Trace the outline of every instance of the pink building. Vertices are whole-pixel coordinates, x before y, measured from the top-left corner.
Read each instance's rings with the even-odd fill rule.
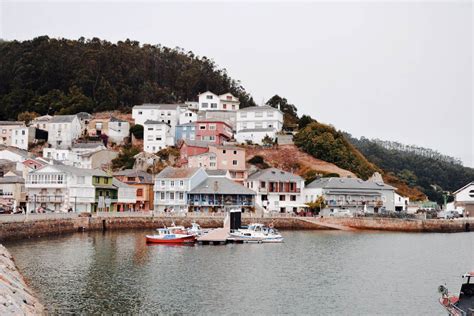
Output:
[[[207,142],[197,141],[185,140],[181,145],[179,149],[180,149],[180,164],[187,164],[188,162],[188,158],[191,156],[199,155],[208,152],[209,148],[209,143]]]
[[[208,152],[204,152],[194,155],[189,155],[187,158],[188,167],[194,168],[195,167],[203,167],[209,170],[228,170],[231,178],[235,181],[243,182],[247,178],[246,165],[245,167],[246,159],[246,153],[244,148],[234,146],[212,145],[208,145]]]
[[[223,144],[224,141],[230,140],[233,136],[232,128],[230,123],[221,120],[209,119],[204,120],[200,120],[196,122],[196,140],[203,141],[216,144]]]

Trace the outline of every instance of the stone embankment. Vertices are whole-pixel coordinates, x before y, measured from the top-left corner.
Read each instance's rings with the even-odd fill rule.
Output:
[[[28,286],[16,266],[11,255],[4,246],[0,245],[0,315],[42,315],[45,311],[43,306],[35,296],[32,290]]]
[[[33,238],[82,231],[118,230],[122,229],[153,229],[174,224],[189,227],[193,221],[205,228],[223,227],[223,216],[160,216],[150,213],[106,213],[87,217],[82,217],[75,214],[27,215],[0,216],[0,241],[5,240]],[[244,216],[242,220],[243,224],[249,224],[253,222],[259,222],[267,225],[272,224],[278,229],[289,230],[312,230],[323,229],[360,230],[373,230],[411,232],[462,232],[474,230],[474,219],[436,220],[377,218],[328,218],[296,217],[250,217]]]

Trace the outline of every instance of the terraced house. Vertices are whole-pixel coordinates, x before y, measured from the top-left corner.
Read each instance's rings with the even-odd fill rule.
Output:
[[[153,210],[154,201],[153,182],[152,176],[147,172],[131,169],[127,169],[113,173],[114,177],[120,181],[129,185],[136,189],[135,204],[131,207],[131,211],[146,211]]]

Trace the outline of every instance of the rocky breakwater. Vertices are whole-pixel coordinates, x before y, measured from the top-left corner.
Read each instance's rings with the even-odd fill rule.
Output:
[[[45,311],[43,306],[35,296],[32,290],[28,286],[22,276],[19,272],[10,253],[4,246],[0,245],[0,315],[42,315]]]

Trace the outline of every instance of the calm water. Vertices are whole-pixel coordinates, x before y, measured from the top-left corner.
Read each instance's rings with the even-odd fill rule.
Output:
[[[286,240],[284,244],[255,244],[215,246],[187,246],[145,245],[143,232],[128,232],[86,233],[60,237],[6,243],[8,248],[14,256],[19,267],[52,313],[133,313],[188,314],[250,314],[267,315],[271,314],[368,315],[376,314],[391,315],[445,315],[437,302],[437,286],[445,282],[449,289],[458,292],[460,285],[460,275],[474,268],[474,233],[448,234],[363,233],[333,232],[282,232]]]

